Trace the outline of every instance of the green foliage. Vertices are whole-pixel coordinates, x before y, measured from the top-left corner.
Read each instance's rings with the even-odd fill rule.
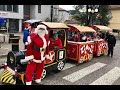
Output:
[[[99,23],[102,25],[109,25],[110,23],[109,22],[112,17],[111,15],[110,6],[108,5],[100,5],[99,10],[100,17],[98,18],[101,22]]]
[[[69,10],[69,12],[72,16],[73,15],[75,14],[75,10]]]
[[[93,13],[88,13],[87,15],[87,12],[82,12],[81,14],[80,9],[82,9],[86,7],[85,5],[78,5],[74,6],[75,8],[75,10],[71,12],[73,14],[71,14],[73,19],[77,20],[81,25],[86,25],[87,22],[89,22],[89,24],[92,24],[93,21],[95,25],[96,24],[106,25],[106,26],[110,24],[109,22],[112,17],[110,9],[110,6],[108,5],[99,5],[98,10],[98,12],[96,13],[91,14]],[[92,8],[94,8],[94,6],[90,5],[88,5]],[[88,15],[88,20],[87,18]]]
[[[58,22],[58,18],[53,18],[52,22]],[[51,19],[50,18],[46,18],[45,21],[46,22],[51,22]]]

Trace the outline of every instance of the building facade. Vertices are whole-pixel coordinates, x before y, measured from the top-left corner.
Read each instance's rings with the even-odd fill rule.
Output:
[[[36,19],[38,20],[45,21],[48,17],[50,20],[51,16],[51,12],[52,8],[51,10],[51,5],[0,5],[0,17],[7,18],[7,20],[6,27],[8,28],[8,32],[22,32],[23,28],[23,22],[26,20],[32,19]],[[58,11],[59,5],[53,5],[53,17],[58,17]]]
[[[68,11],[64,9],[60,8],[59,9],[59,17],[58,21],[64,23],[65,21],[70,19],[70,15]]]
[[[111,18],[109,27],[113,29],[119,29],[120,31],[120,5],[110,5],[111,7],[112,19]]]
[[[0,17],[7,18],[7,21],[6,26],[9,32],[13,32],[11,31],[16,32],[20,32],[22,28],[23,13],[23,5],[0,5]]]

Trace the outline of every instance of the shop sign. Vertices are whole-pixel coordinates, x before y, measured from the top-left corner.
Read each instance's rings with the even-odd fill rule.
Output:
[[[8,13],[6,12],[0,12],[0,16],[8,16]]]

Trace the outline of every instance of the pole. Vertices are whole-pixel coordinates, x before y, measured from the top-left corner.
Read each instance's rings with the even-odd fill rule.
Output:
[[[86,5],[86,26],[90,25],[89,24],[88,13],[88,9],[89,9],[88,5]]]
[[[7,43],[9,43],[9,35],[8,31],[9,25],[9,20],[8,18],[6,23],[7,27]]]
[[[51,5],[51,23],[53,20],[53,5]]]

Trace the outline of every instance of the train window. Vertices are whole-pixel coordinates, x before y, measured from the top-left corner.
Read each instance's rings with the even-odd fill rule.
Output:
[[[74,36],[74,32],[68,31],[68,40],[70,41],[74,41],[73,36]]]
[[[49,33],[49,38],[52,38],[53,34],[53,30],[50,30]]]
[[[57,33],[58,34],[58,38],[62,41],[62,47],[64,47],[65,37],[65,30],[58,30],[54,29],[56,30],[50,30],[49,33],[49,38],[53,38],[54,34]]]
[[[59,40],[60,38],[62,42],[63,47],[64,46],[65,36],[65,31],[64,30],[60,30],[56,33],[58,33]]]

